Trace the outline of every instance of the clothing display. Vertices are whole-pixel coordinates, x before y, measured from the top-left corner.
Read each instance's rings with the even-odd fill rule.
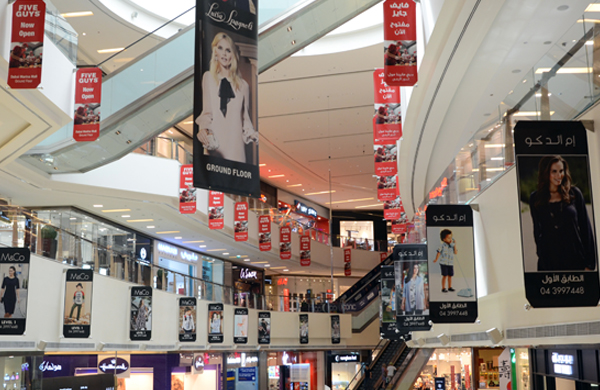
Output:
[[[13,314],[15,309],[16,300],[17,300],[16,290],[20,288],[19,281],[16,277],[11,278],[7,276],[3,279],[2,288],[4,291],[3,299],[4,309],[6,314]]]

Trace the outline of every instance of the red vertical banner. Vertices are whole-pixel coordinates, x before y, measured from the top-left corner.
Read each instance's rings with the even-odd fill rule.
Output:
[[[407,233],[407,224],[405,223],[399,223],[402,221],[398,220],[394,220],[393,222],[392,220],[392,233],[398,235]]]
[[[45,30],[45,14],[46,6],[43,0],[18,0],[13,4],[12,23],[12,31],[10,47],[8,79],[7,82],[10,87],[16,89],[29,89],[36,88],[41,82],[44,32]]]
[[[311,262],[311,237],[309,236],[301,236],[300,239],[300,262],[301,266],[310,266]]]
[[[75,100],[73,137],[75,141],[82,142],[94,141],[99,137],[100,123],[100,113],[102,80],[102,71],[98,68],[79,68],[76,73]]]
[[[280,227],[280,258],[283,260],[287,260],[291,259],[292,252],[291,247],[291,228],[287,226]]]
[[[374,154],[375,174],[379,176],[391,176],[397,174],[397,146],[395,143],[388,145],[378,144],[374,143]]]
[[[223,229],[224,225],[224,195],[222,192],[214,191],[209,191],[209,206],[208,208],[209,226],[210,229]]]
[[[384,78],[386,83],[391,86],[414,86],[417,81],[417,56],[416,3],[412,0],[385,0],[384,5],[384,64],[385,74]]]
[[[397,180],[397,175],[391,176],[377,176],[377,196],[378,200],[383,201],[390,201],[395,199],[398,197]]]
[[[179,209],[180,213],[185,214],[192,214],[196,212],[196,190],[193,186],[193,165],[182,165],[180,168],[180,177],[179,200]]]
[[[388,256],[388,253],[386,252],[381,252],[380,255],[380,262],[382,262],[386,260]]]
[[[470,366],[468,365],[464,365],[465,377],[465,387],[466,389],[470,389],[471,382],[470,373]]]
[[[248,241],[248,209],[249,207],[247,202],[236,202],[234,208],[234,235],[235,241]]]
[[[258,224],[259,230],[259,245],[260,251],[270,251],[272,247],[271,240],[271,219],[269,215],[259,216]]]
[[[395,145],[396,141],[402,136],[402,121],[401,102],[399,88],[387,85],[384,79],[384,69],[376,69],[373,74],[374,86],[374,111],[373,123],[374,135],[374,144],[378,144]]]
[[[344,248],[344,272],[345,276],[351,276],[351,248]]]
[[[405,218],[405,214],[403,205],[400,197],[399,196],[394,199],[384,202],[384,219],[389,220],[387,221],[401,220]]]

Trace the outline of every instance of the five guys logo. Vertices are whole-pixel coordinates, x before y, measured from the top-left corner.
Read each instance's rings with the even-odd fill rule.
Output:
[[[16,13],[17,18],[18,17],[39,17],[41,16],[41,12],[39,9],[37,4],[22,4],[18,6]],[[23,26],[21,27],[28,28],[33,28],[33,25],[29,26]]]
[[[182,174],[183,173],[185,175],[189,175],[193,174],[193,167],[189,166],[191,167],[184,167],[183,170]]]

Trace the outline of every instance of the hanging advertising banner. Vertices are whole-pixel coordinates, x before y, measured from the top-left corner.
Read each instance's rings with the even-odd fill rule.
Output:
[[[396,295],[396,326],[401,336],[413,331],[425,331],[430,329],[429,320],[429,304],[426,292],[430,283],[428,272],[427,255],[427,245],[423,244],[400,244],[395,246],[393,254],[394,262],[395,287]]]
[[[193,165],[182,165],[180,168],[180,176],[179,199],[179,210],[181,214],[194,214],[196,211],[196,189],[193,185]]]
[[[0,322],[0,335],[23,335],[25,331],[27,314],[29,278],[30,250],[26,248],[0,248],[0,274],[2,277],[2,289],[3,293],[0,299],[0,317],[3,319]]]
[[[351,276],[351,252],[352,254],[351,248],[344,248],[344,272],[345,276]]]
[[[291,239],[291,228],[287,226],[280,227],[280,259],[287,260],[291,259],[292,251],[291,244],[292,246]]]
[[[381,252],[380,255],[380,262],[382,262],[386,260],[389,255],[387,252]]]
[[[416,19],[416,2],[409,0],[385,0],[384,5],[384,65],[385,74],[384,79],[387,84],[391,86],[414,86],[417,81],[417,57],[416,42],[417,38]]]
[[[374,145],[392,145],[395,147],[396,141],[402,137],[402,119],[401,104],[399,88],[387,85],[384,80],[384,69],[376,69],[373,74],[374,88],[374,114],[373,119],[374,141]],[[382,152],[380,158],[384,159],[380,163],[386,162]],[[388,161],[393,156],[387,156]],[[375,156],[377,165],[377,153]]]
[[[340,315],[331,315],[331,340],[332,344],[339,344],[341,340]]]
[[[248,308],[234,308],[234,344],[247,344],[248,340]]]
[[[512,390],[512,364],[511,353],[510,348],[505,348],[499,356],[498,359],[498,366],[499,386],[499,390]]]
[[[299,317],[299,338],[300,344],[308,344],[309,340],[309,318],[308,314],[300,314]]]
[[[270,344],[271,323],[271,319],[270,312],[258,312],[258,344]]]
[[[311,237],[309,236],[301,236],[300,239],[300,262],[301,266],[310,266],[311,264]]]
[[[196,329],[197,307],[197,300],[193,297],[188,297],[184,298],[179,298],[179,342],[195,342],[197,336]]]
[[[380,288],[381,296],[380,321],[380,331],[381,337],[388,339],[396,339],[400,336],[396,332],[396,309],[398,305],[398,294],[396,294],[396,290],[393,265],[382,265],[381,268]]]
[[[234,235],[235,241],[248,241],[248,202],[237,202],[234,206]]]
[[[545,121],[519,121],[515,127],[514,134],[518,186],[519,192],[523,263],[526,297],[532,307],[571,307],[598,306],[600,291],[592,192],[586,130],[581,122]]]
[[[427,251],[429,277],[429,298],[430,320],[435,323],[472,323],[477,320],[478,310],[476,283],[473,225],[473,213],[470,205],[435,205],[431,204],[426,211]]]
[[[223,330],[223,304],[208,304],[208,323],[209,327],[208,342],[211,343],[223,343],[224,339]]]
[[[131,287],[130,323],[130,341],[151,340],[152,322],[152,287],[145,287]]]
[[[397,176],[395,175],[393,176],[377,176],[377,197],[379,201],[391,201],[395,200],[398,196],[397,181]]]
[[[374,144],[374,154],[375,174],[378,176],[392,176],[397,174],[397,147],[395,143],[394,144],[382,145]]]
[[[260,251],[270,251],[272,247],[271,244],[271,220],[270,216],[266,215],[261,215],[263,216],[259,216],[258,222],[259,228],[259,247]]]
[[[260,198],[260,187],[258,145],[259,140],[257,98],[258,75],[257,46],[258,30],[257,7],[253,1],[225,2],[221,0],[196,0],[196,11],[195,81],[194,86],[194,187],[210,189],[256,198]]]
[[[398,220],[402,220],[406,219],[406,215],[404,209],[400,196],[398,196],[392,200],[384,201],[384,219],[391,221]]]
[[[102,71],[98,68],[79,68],[76,73],[75,94],[73,139],[78,142],[89,142],[94,141],[98,138],[100,130],[100,114],[101,100],[102,78]]]
[[[405,223],[401,223],[400,220],[396,220],[392,221],[392,233],[398,235],[406,234],[407,232],[407,224]]]
[[[214,191],[209,191],[209,205],[208,209],[209,229],[224,229],[224,195],[222,192]]]
[[[42,68],[43,46],[45,28],[46,6],[43,0],[17,0],[12,7],[12,30],[10,48],[8,77],[7,82],[8,86],[14,89],[30,89],[37,88],[41,82]]]
[[[64,302],[63,335],[66,338],[89,338],[91,329],[91,316],[93,285],[93,270],[68,269],[66,272],[65,297]]]

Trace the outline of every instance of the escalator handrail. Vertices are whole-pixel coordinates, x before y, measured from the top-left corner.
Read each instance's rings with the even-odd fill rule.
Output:
[[[401,364],[401,367],[396,367],[398,369],[396,374],[392,379],[391,383],[389,385],[391,389],[395,389],[403,376],[405,375],[406,371],[406,367],[414,358],[416,354],[417,350],[418,349],[412,349],[411,347],[411,350],[404,360]]]
[[[357,383],[354,388],[358,389],[364,379],[364,372],[366,365],[365,363],[361,363],[361,367],[360,368],[352,378],[349,382],[345,390],[350,390],[353,383],[356,379]],[[359,376],[359,374],[362,374],[360,379],[357,379],[357,376]]]

